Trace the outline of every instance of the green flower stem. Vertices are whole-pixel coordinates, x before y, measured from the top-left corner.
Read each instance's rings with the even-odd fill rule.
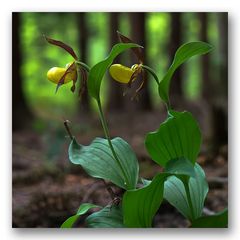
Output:
[[[183,181],[183,182],[185,189],[187,197],[190,210],[191,214],[191,218],[190,221],[193,221],[194,219],[194,214],[192,202],[190,194],[189,183],[189,179],[188,177],[188,181]]]
[[[144,65],[142,65],[142,68],[146,70],[153,76],[155,80],[158,85],[160,84],[159,80],[156,74],[153,69],[148,66]]]
[[[153,69],[148,66],[144,65],[142,65],[142,68],[148,71],[153,77],[158,85],[159,88],[159,86],[160,82],[156,74]],[[166,104],[167,110],[171,110],[170,102],[168,101]]]
[[[78,61],[75,61],[76,64],[81,66],[82,67],[88,72],[90,71],[90,67],[86,64],[82,62]]]
[[[128,180],[128,179],[125,172],[117,155],[112,144],[109,133],[106,120],[104,116],[100,99],[99,100],[98,98],[97,103],[99,110],[100,117],[101,121],[105,136],[106,136],[109,146],[116,161],[120,168],[123,173],[124,177],[126,181],[126,185],[129,185]],[[88,72],[90,71],[90,67],[86,64],[82,62],[78,61],[75,61],[76,64],[81,66],[82,67]]]
[[[168,117],[171,117],[173,115],[169,112],[172,110],[173,110],[170,104],[170,102],[166,102],[168,103],[165,103],[165,105],[167,109]]]
[[[106,120],[104,116],[104,114],[102,108],[100,98],[99,100],[98,98],[97,103],[99,110],[100,117],[101,121],[105,136],[106,136],[109,146],[112,152],[113,156],[120,168],[123,173],[124,177],[126,181],[126,185],[128,186],[129,185],[127,176],[117,155],[112,144],[109,133]]]
[[[171,106],[169,100],[166,104],[167,109],[168,111],[171,110]]]

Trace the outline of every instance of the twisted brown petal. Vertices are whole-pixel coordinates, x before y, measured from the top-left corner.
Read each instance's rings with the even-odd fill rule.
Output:
[[[60,86],[64,84],[64,81],[67,74],[76,69],[74,68],[76,67],[74,61],[66,70],[65,72],[59,81],[56,88],[55,92],[56,94]],[[73,81],[73,85],[71,89],[71,91],[73,91],[74,93],[75,89],[75,84],[77,80],[77,76],[76,74],[76,79],[72,79]]]
[[[143,53],[141,49],[142,48],[136,47],[138,48],[131,48],[132,52],[133,51],[137,58],[140,63],[143,63],[144,61]],[[131,39],[125,36],[118,31],[117,32],[120,42],[125,43],[134,43]]]
[[[68,52],[76,61],[78,59],[77,56],[72,48],[68,45],[62,42],[48,37],[44,35],[44,36],[48,43],[52,44],[61,48]]]
[[[141,71],[142,77],[142,81],[138,88],[136,89],[135,93],[132,97],[131,100],[136,99],[138,100],[138,96],[139,92],[143,89],[146,83],[146,78],[144,77],[144,73],[142,69]]]
[[[81,98],[86,89],[87,85],[87,72],[84,68],[80,68],[81,74],[81,81],[79,90],[78,95],[81,100]]]

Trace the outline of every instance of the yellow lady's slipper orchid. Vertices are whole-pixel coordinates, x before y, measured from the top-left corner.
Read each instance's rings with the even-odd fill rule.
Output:
[[[118,82],[126,84],[129,83],[136,69],[136,64],[131,68],[124,66],[120,64],[113,64],[109,69],[110,74],[114,80],[118,81]],[[135,78],[131,80],[133,81],[137,78],[135,76]]]
[[[69,66],[67,63],[66,68],[54,67],[50,69],[47,73],[47,79],[56,84],[58,84],[61,78],[62,78]],[[66,75],[64,79],[64,84],[65,84],[76,79],[77,75],[77,74],[76,70],[73,70],[66,74]]]

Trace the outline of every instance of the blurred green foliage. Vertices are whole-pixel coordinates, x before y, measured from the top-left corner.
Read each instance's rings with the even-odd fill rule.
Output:
[[[67,63],[72,61],[72,58],[60,48],[50,45],[44,39],[43,34],[52,38],[61,40],[73,47],[75,51],[81,56],[79,49],[79,41],[81,34],[86,34],[81,29],[77,22],[77,13],[21,13],[21,19],[22,23],[20,31],[21,35],[21,45],[23,61],[21,70],[24,82],[23,88],[29,105],[37,116],[45,118],[54,118],[74,116],[80,106],[77,95],[70,92],[71,83],[64,85],[55,95],[55,85],[48,81],[46,77],[46,73],[51,67],[56,66],[64,67]],[[171,61],[169,58],[168,47],[170,28],[170,13],[147,13],[145,29],[146,33],[148,63],[157,73],[161,77]],[[88,40],[87,49],[87,63],[92,66],[106,57],[110,49],[109,38],[109,13],[95,13],[86,13],[86,23],[88,31],[87,36]],[[195,99],[199,97],[201,90],[201,78],[199,64],[200,58],[195,58],[184,67],[184,92],[187,98]],[[199,40],[200,22],[197,13],[183,13],[183,37],[182,42]],[[213,63],[217,69],[219,58],[219,45],[218,41],[219,35],[217,23],[217,13],[211,13],[209,16],[208,36],[211,44],[215,47],[216,51],[213,51],[212,58]],[[128,13],[122,13],[119,18],[120,22],[119,30],[126,35],[130,35],[130,21]],[[150,86],[152,101],[155,107],[159,105],[160,100],[158,94],[154,81],[150,81]],[[102,94],[106,96],[109,90],[108,85],[108,81],[104,81]],[[215,70],[214,78],[219,77]],[[90,105],[94,108],[94,102]]]

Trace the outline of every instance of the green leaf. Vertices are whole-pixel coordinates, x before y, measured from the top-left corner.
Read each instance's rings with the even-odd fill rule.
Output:
[[[192,57],[196,55],[202,55],[207,53],[211,51],[213,47],[209,44],[204,42],[190,42],[180,46],[176,52],[174,59],[170,67],[165,75],[160,82],[159,87],[159,94],[163,101],[168,105],[169,105],[169,89],[172,76],[179,66],[188,60]]]
[[[103,207],[93,204],[89,203],[85,203],[83,204],[79,207],[79,208],[77,212],[77,215],[82,215],[86,213],[89,209],[96,208],[101,208]]]
[[[101,210],[97,212],[92,214],[86,218],[86,222],[89,228],[122,228],[124,227],[123,223],[123,219],[121,207],[119,206],[114,205],[110,206],[107,206]]]
[[[171,116],[167,120],[161,124],[159,128],[156,132],[148,133],[145,140],[145,145],[148,152],[153,160],[161,166],[165,167],[168,161],[179,158],[184,158],[189,160],[194,164],[200,149],[201,139],[201,133],[198,126],[197,122],[189,112],[178,112],[170,111]]]
[[[164,172],[165,172],[178,175],[184,175],[188,176],[195,177],[195,172],[193,164],[188,160],[184,158],[179,158],[175,159],[168,161],[164,170]]]
[[[108,71],[107,70],[113,62],[114,60],[119,54],[128,49],[136,47],[141,47],[140,45],[132,43],[121,43],[114,45],[108,57],[104,60],[98,63],[91,68],[89,73],[88,82],[88,89],[90,96],[96,99],[97,100],[99,100],[99,96],[101,83],[106,71]]]
[[[79,217],[78,215],[74,215],[70,217],[66,220],[64,222],[61,226],[61,228],[72,228],[74,224],[77,220]]]
[[[224,209],[224,210],[216,214],[209,216],[204,216],[199,218],[192,222],[191,228],[226,228],[228,224],[228,209]]]
[[[89,203],[85,203],[81,205],[78,210],[76,215],[74,215],[68,218],[61,226],[61,228],[72,228],[72,227],[79,217],[80,216],[84,214],[89,210],[93,208],[100,208],[102,207]]]
[[[188,184],[190,191],[190,195],[191,201],[193,208],[193,212],[191,212],[190,205],[187,196],[185,188],[183,182],[179,178],[175,176],[171,176],[165,181],[164,194],[164,198],[172,205],[181,213],[187,218],[191,221],[192,220],[201,217],[205,199],[208,192],[208,185],[205,176],[204,172],[200,166],[196,163],[194,168],[195,170],[195,178],[191,177],[189,179]]]
[[[88,174],[93,177],[99,178],[106,179],[111,181],[118,186],[124,189],[134,189],[136,186],[138,178],[139,165],[135,154],[127,142],[122,139],[118,137],[111,140],[112,144],[117,155],[122,165],[122,168],[117,164],[115,159],[113,156],[107,140],[102,138],[97,138],[88,146],[84,146],[77,143],[75,139],[73,139],[69,147],[69,158],[72,163],[81,165]]]
[[[134,228],[151,227],[153,218],[161,204],[163,197],[164,182],[169,174],[165,173],[161,173],[154,177],[151,183],[144,187],[140,189],[126,191],[123,197],[123,204],[122,202],[124,221],[124,225]]]

